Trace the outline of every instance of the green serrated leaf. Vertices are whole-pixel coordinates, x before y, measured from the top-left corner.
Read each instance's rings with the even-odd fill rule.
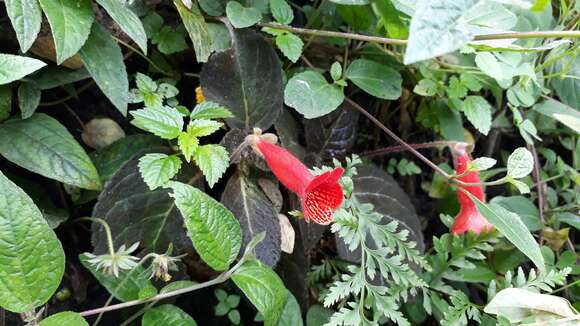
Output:
[[[269,0],[271,14],[277,22],[283,24],[289,24],[294,20],[294,15],[292,9],[286,0]]]
[[[27,312],[46,303],[51,297],[59,286],[64,273],[65,257],[62,246],[55,234],[49,226],[39,210],[28,195],[0,172],[0,236],[3,240],[0,244],[0,257],[2,261],[2,267],[0,271],[0,307],[15,313]]]
[[[5,0],[6,8],[8,16],[16,33],[17,38],[22,52],[26,53],[30,48],[34,42],[41,28],[42,16],[42,12],[38,1],[34,0]]]
[[[195,320],[189,315],[178,307],[174,305],[169,304],[165,304],[160,306],[155,307],[146,311],[142,319],[142,326],[197,326]]]
[[[131,270],[120,270],[118,278],[112,275],[96,269],[94,265],[88,262],[90,258],[84,254],[80,254],[79,259],[82,265],[89,270],[99,283],[107,289],[107,291],[117,299],[124,302],[139,299],[139,294],[142,289],[151,288],[155,288],[149,279],[150,272],[146,271],[142,266],[138,266]]]
[[[147,107],[143,109],[132,111],[129,113],[135,118],[130,122],[137,127],[165,139],[173,139],[178,137],[183,128],[183,118],[177,109],[166,106],[159,106],[157,107]]]
[[[194,155],[194,161],[203,173],[210,188],[214,186],[229,166],[229,154],[225,148],[221,146],[212,144],[197,146]]]
[[[56,51],[56,60],[59,65],[78,52],[88,39],[94,19],[91,0],[39,0],[42,8],[49,22],[54,40]]]
[[[79,52],[81,59],[85,67],[101,90],[105,95],[125,117],[127,113],[128,94],[129,84],[123,56],[122,52],[119,46],[105,29],[98,24],[94,24],[88,40]]]
[[[46,65],[45,63],[39,60],[27,57],[20,56],[0,53],[0,85],[4,85],[16,80],[20,79],[25,76],[30,74]]]
[[[485,218],[501,233],[524,254],[542,271],[546,271],[545,263],[538,244],[535,240],[526,226],[517,214],[511,212],[499,205],[492,203],[488,204],[484,203],[469,193],[465,192],[470,196],[471,200],[475,203],[478,209]]]
[[[226,108],[214,102],[209,101],[205,101],[195,106],[195,107],[191,113],[190,118],[191,120],[200,119],[217,119],[228,118],[233,117],[233,114]]]
[[[474,171],[484,171],[489,169],[494,166],[497,162],[495,159],[486,157],[480,157],[475,159],[469,163],[468,169]]]
[[[147,53],[147,35],[140,19],[132,10],[122,4],[122,2],[117,0],[97,0],[97,3],[103,7],[114,21],[118,24],[122,31],[130,37],[139,47],[146,56]]]
[[[313,71],[307,71],[294,75],[287,83],[284,94],[284,100],[287,105],[295,109],[307,119],[311,119],[323,116],[337,109],[344,99],[344,95],[343,90],[339,86],[327,83],[323,76],[317,72]]]
[[[481,132],[482,134],[487,135],[491,127],[492,113],[492,107],[483,97],[479,96],[469,96],[463,101],[462,110],[467,118],[475,128]]]
[[[511,155],[508,157],[507,166],[507,175],[513,178],[518,179],[522,178],[530,174],[533,169],[534,165],[534,160],[533,156],[530,151],[523,147],[520,147],[513,151]]]
[[[35,84],[31,83],[22,83],[18,89],[18,102],[21,112],[22,119],[26,119],[30,117],[35,112],[37,108],[40,103],[41,95],[41,91]]]
[[[278,35],[275,39],[276,45],[284,55],[291,61],[295,63],[300,58],[304,44],[301,39],[297,36],[291,33],[283,33]]]
[[[152,35],[151,39],[153,44],[157,45],[160,52],[167,55],[173,54],[184,50],[188,48],[188,46],[185,40],[186,38],[186,30],[184,25],[179,25],[175,28],[165,25],[159,29],[159,30]]]
[[[139,159],[139,165],[138,163],[139,170],[145,182],[148,186],[150,191],[163,186],[177,174],[181,166],[181,160],[176,156],[169,156],[165,154],[155,153],[147,154]]]
[[[189,163],[199,144],[199,141],[197,137],[188,132],[181,132],[178,138],[178,145],[186,161]]]
[[[235,259],[239,253],[242,241],[241,229],[239,223],[230,211],[221,204],[200,190],[188,185],[177,182],[172,182],[170,187],[174,190],[171,195],[175,198],[175,202],[184,219],[188,234],[201,258],[211,267],[216,270],[221,271],[226,270]]]
[[[257,23],[262,19],[262,15],[259,10],[253,7],[245,7],[238,2],[234,1],[228,1],[226,8],[226,15],[230,21],[232,25],[236,28],[244,28],[249,27]]]
[[[208,27],[195,1],[191,4],[191,8],[187,8],[182,2],[182,0],[174,0],[174,3],[180,15],[186,29],[192,41],[196,56],[196,60],[199,62],[207,62],[208,59],[212,51],[212,44],[209,32]]]
[[[78,313],[70,311],[66,311],[64,312],[56,313],[40,321],[39,326],[87,326],[89,325],[85,319]]]
[[[346,72],[346,77],[363,90],[368,93],[379,98],[392,100],[397,99],[401,96],[402,86],[402,77],[397,71],[385,65],[366,59],[357,59],[350,64]]]
[[[101,189],[101,183],[96,169],[84,150],[63,125],[53,118],[45,114],[37,113],[25,120],[10,120],[0,124],[0,154],[10,161],[26,169],[52,179],[71,185],[86,189],[97,190]]]
[[[221,128],[223,125],[223,123],[212,120],[202,119],[195,119],[190,122],[187,128],[187,132],[193,136],[197,137],[201,137],[210,135]]]
[[[235,283],[263,316],[265,325],[277,325],[285,305],[287,291],[282,281],[275,272],[270,269],[265,267],[256,261],[247,261],[233,273],[232,279]]]

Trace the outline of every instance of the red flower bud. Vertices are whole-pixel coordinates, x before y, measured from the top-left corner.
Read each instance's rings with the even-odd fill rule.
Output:
[[[472,201],[470,197],[459,188],[455,193],[460,204],[460,210],[455,219],[452,228],[452,233],[456,235],[464,233],[468,231],[472,231],[479,235],[483,231],[491,231],[493,227],[481,214],[477,208],[476,204]],[[464,146],[459,145],[455,147],[454,158],[454,163],[457,176],[466,172],[471,159]],[[458,186],[467,191],[482,202],[485,202],[485,196],[482,185],[470,185],[468,186]],[[481,183],[478,171],[471,171],[457,179],[466,183]]]
[[[334,170],[326,172],[318,176],[314,176],[305,165],[292,154],[286,150],[265,140],[263,136],[249,138],[253,146],[256,151],[261,154],[277,179],[286,187],[298,195],[301,201],[302,209],[306,223],[312,220],[317,224],[326,225],[332,222],[334,212],[341,205],[343,198],[343,191],[341,186],[338,182],[344,172],[344,168],[335,168]]]

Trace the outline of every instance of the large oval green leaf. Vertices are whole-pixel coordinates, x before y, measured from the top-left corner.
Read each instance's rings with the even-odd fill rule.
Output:
[[[119,46],[105,29],[96,23],[92,29],[89,40],[80,50],[80,56],[85,67],[99,87],[107,97],[125,117],[127,113],[128,93],[129,84],[126,69],[122,52]]]
[[[56,60],[59,65],[69,58],[76,54],[87,40],[91,31],[91,26],[94,20],[92,5],[90,0],[40,0],[40,4],[50,24],[56,50]]]
[[[266,326],[271,325],[277,325],[285,306],[287,295],[287,291],[282,281],[277,274],[257,261],[247,261],[232,275],[232,279],[237,286],[242,290],[247,297],[262,315]]]
[[[87,326],[89,325],[83,317],[79,313],[68,311],[64,311],[66,312],[61,312],[50,316],[42,320],[39,324],[39,326]]]
[[[307,119],[311,119],[323,116],[337,109],[344,99],[344,94],[342,89],[336,84],[329,84],[320,73],[313,71],[306,71],[293,76],[287,83],[284,93],[284,98],[285,104],[295,109]]]
[[[0,240],[0,284],[0,306],[7,310],[17,313],[27,312],[46,303],[57,289],[64,273],[65,257],[61,243],[29,196],[0,172]]]
[[[396,70],[383,64],[366,59],[357,59],[351,63],[346,71],[346,77],[352,81],[356,85],[368,93],[378,98],[394,100],[399,98],[401,96],[402,88],[402,77]]]
[[[195,326],[197,325],[194,319],[185,312],[176,306],[169,304],[165,304],[148,310],[143,316],[142,322],[141,326],[156,326],[160,325],[167,326]]]
[[[3,85],[19,79],[45,66],[45,63],[39,60],[27,57],[20,56],[8,54],[4,54],[0,53],[0,85]]]
[[[38,1],[34,0],[5,0],[6,8],[9,17],[16,34],[22,52],[26,53],[32,45],[40,31],[42,19],[42,13]]]
[[[147,36],[143,24],[137,15],[130,9],[128,7],[124,6],[122,2],[117,0],[97,0],[97,3],[103,7],[111,17],[119,26],[140,48],[144,54],[147,54]]]
[[[175,198],[175,202],[185,221],[186,228],[196,250],[204,261],[215,270],[222,271],[227,269],[237,256],[240,250],[242,239],[241,228],[239,223],[230,211],[220,203],[203,192],[189,185],[177,182],[172,182],[170,187],[174,190],[171,195]]]
[[[45,114],[38,113],[25,120],[13,119],[0,124],[0,154],[10,161],[24,168],[49,178],[82,188],[96,190],[100,189],[101,183],[96,169],[84,150],[63,125],[53,118]]]

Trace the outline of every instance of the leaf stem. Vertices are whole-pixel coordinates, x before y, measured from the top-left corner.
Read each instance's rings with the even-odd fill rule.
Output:
[[[241,259],[238,263],[231,268],[214,279],[209,281],[173,291],[159,294],[151,298],[140,300],[134,300],[105,307],[80,312],[80,315],[84,317],[125,308],[150,302],[157,301],[169,298],[194,291],[214,285],[222,283],[228,280],[232,275],[245,261],[245,259]]]
[[[351,33],[303,28],[296,27],[273,23],[261,23],[257,25],[263,27],[267,27],[289,31],[296,34],[311,35],[325,37],[333,37],[357,40],[368,42],[383,44],[400,45],[406,45],[409,41],[406,39],[397,39]],[[580,38],[580,31],[535,31],[533,32],[518,32],[500,33],[476,35],[473,37],[473,41],[487,40],[510,39],[550,38]]]
[[[92,217],[82,217],[77,220],[80,221],[89,221],[101,224],[105,230],[107,241],[109,253],[111,256],[115,256],[115,251],[114,244],[110,227],[106,221],[100,218]]]

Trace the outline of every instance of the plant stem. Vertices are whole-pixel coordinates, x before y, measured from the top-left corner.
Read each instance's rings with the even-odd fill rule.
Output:
[[[296,34],[311,35],[325,37],[334,37],[357,40],[368,42],[383,44],[402,45],[406,45],[409,41],[406,39],[400,39],[388,38],[351,33],[333,31],[302,28],[278,24],[276,23],[262,23],[258,25],[262,27],[267,27],[289,31]],[[474,35],[473,41],[487,40],[510,39],[549,38],[580,38],[580,31],[536,31],[532,32],[517,32]]]
[[[407,151],[407,147],[400,145],[394,145],[396,146],[391,146],[361,153],[359,156],[364,157],[369,157],[405,151]],[[408,145],[416,149],[438,148],[446,146],[451,146],[457,142],[455,141],[434,141],[432,142],[413,144]]]
[[[194,291],[214,285],[222,283],[228,280],[231,276],[243,263],[246,259],[241,259],[239,262],[226,272],[221,274],[216,278],[212,280],[181,289],[165,293],[159,294],[150,298],[142,300],[134,300],[105,307],[80,312],[80,315],[84,317],[125,308],[150,302],[157,301]]]
[[[172,74],[169,73],[161,68],[150,59],[144,54],[140,51],[134,47],[120,39],[114,36],[111,37],[118,43],[124,46],[141,57],[145,60],[153,67],[159,71],[161,73],[169,77],[172,77]]]
[[[559,288],[554,290],[551,292],[549,293],[552,294],[557,293],[573,286],[580,283],[580,279],[577,280],[571,283],[565,285]]]
[[[77,220],[80,221],[89,221],[98,223],[102,225],[105,231],[106,235],[109,253],[111,256],[115,256],[114,242],[113,241],[111,230],[107,222],[104,220],[100,218],[90,217],[82,217]]]

